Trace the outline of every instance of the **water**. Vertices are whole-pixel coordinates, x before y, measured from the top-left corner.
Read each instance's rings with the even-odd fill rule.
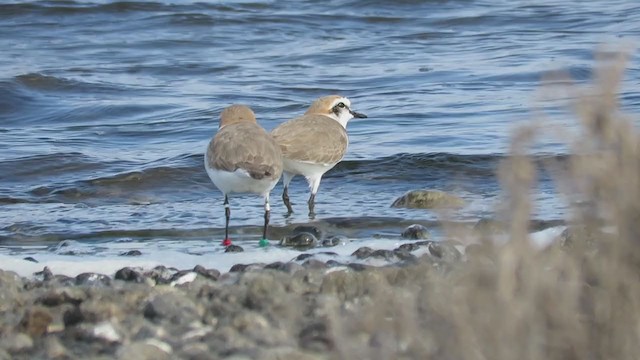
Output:
[[[346,159],[323,178],[316,204],[317,218],[357,218],[348,236],[366,245],[376,232],[395,240],[399,219],[432,222],[438,215],[424,210],[393,209],[388,206],[406,190],[434,187],[463,197],[468,205],[452,216],[470,222],[494,214],[500,199],[495,169],[508,150],[508,137],[514,126],[530,119],[541,77],[549,70],[566,69],[579,82],[590,81],[594,62],[593,50],[603,42],[639,39],[640,5],[634,0],[604,1],[395,1],[336,0],[322,3],[311,1],[124,2],[46,1],[3,2],[0,6],[0,240],[5,253],[20,256],[26,248],[33,255],[48,256],[61,241],[72,240],[89,246],[90,254],[109,258],[118,243],[168,245],[182,254],[201,243],[209,245],[215,260],[225,221],[221,194],[212,186],[202,166],[203,150],[216,129],[219,110],[232,103],[250,104],[267,130],[301,113],[314,98],[335,92],[350,97],[354,108],[370,117],[349,122],[350,146]],[[256,197],[232,198],[232,220],[235,241],[250,248],[259,233],[262,205]],[[305,209],[308,192],[303,178],[294,178],[290,194],[296,213],[288,220],[280,200],[281,184],[272,193],[272,222],[276,229],[308,221]],[[537,203],[534,216],[547,221],[566,217],[566,206],[557,195],[548,176],[543,175],[534,193]],[[639,75],[636,57],[632,58],[621,96],[624,110],[640,111]],[[554,138],[534,148],[540,160],[564,154],[567,150]],[[560,127],[573,128],[573,120],[560,110],[555,118]]]

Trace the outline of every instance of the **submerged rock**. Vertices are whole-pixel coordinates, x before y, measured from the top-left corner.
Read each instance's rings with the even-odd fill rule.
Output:
[[[306,249],[315,247],[318,243],[317,237],[311,233],[305,232],[300,233],[296,234],[291,237],[285,237],[281,240],[280,245],[282,246],[291,247],[299,249]]]
[[[225,250],[225,253],[234,252],[242,252],[245,250],[240,246],[236,245],[232,244],[232,245],[227,246]]]
[[[293,229],[292,234],[295,235],[303,233],[309,233],[313,235],[318,239],[322,239],[324,236],[324,232],[319,227],[312,225],[301,225],[297,226]]]
[[[141,256],[142,254],[142,252],[138,250],[128,250],[130,251],[126,251],[119,254],[119,256]]]
[[[426,239],[430,237],[430,235],[427,229],[422,225],[418,224],[414,224],[409,226],[401,233],[401,237],[407,239],[415,239],[413,240],[422,239]]]
[[[418,208],[423,209],[446,208],[456,208],[463,207],[465,203],[462,198],[437,190],[420,189],[422,190],[416,190],[410,191],[398,198],[392,203],[391,207],[404,208]]]

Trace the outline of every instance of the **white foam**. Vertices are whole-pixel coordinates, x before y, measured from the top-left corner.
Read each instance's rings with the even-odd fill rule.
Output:
[[[168,240],[139,242],[127,241],[117,241],[105,243],[87,243],[72,241],[66,241],[54,247],[33,246],[26,247],[0,247],[0,268],[15,272],[22,276],[31,277],[34,273],[42,270],[46,266],[54,273],[73,277],[81,273],[90,272],[113,276],[116,271],[124,267],[133,267],[147,270],[159,265],[176,268],[180,270],[191,269],[197,265],[226,272],[235,264],[286,262],[293,260],[302,253],[314,254],[314,258],[321,261],[333,260],[343,263],[359,263],[376,266],[388,265],[388,260],[377,258],[358,259],[350,255],[361,247],[367,246],[373,249],[394,249],[403,244],[414,241],[398,239],[379,239],[370,238],[353,240],[334,247],[319,247],[303,251],[277,246],[275,241],[267,248],[258,247],[258,241],[236,241],[235,244],[243,247],[246,251],[237,253],[225,253],[223,247],[218,242],[192,240],[186,241],[172,241]],[[565,227],[559,226],[532,233],[530,237],[532,243],[539,249],[547,247],[561,234]],[[121,254],[135,249],[141,252],[141,256],[121,256]],[[426,252],[426,248],[422,248],[412,253],[417,256]],[[36,263],[23,259],[29,257],[39,261]]]
[[[18,247],[0,247],[0,268],[15,272],[22,276],[29,277],[46,266],[55,274],[70,276],[76,276],[81,273],[92,272],[113,276],[116,271],[124,267],[135,267],[143,269],[150,269],[159,265],[181,269],[190,269],[198,265],[226,272],[235,264],[286,262],[293,260],[302,253],[318,254],[316,258],[323,261],[331,259],[341,262],[357,262],[351,254],[362,246],[368,246],[374,249],[392,249],[410,241],[387,239],[367,239],[350,241],[342,245],[331,247],[320,247],[303,251],[273,245],[266,248],[260,248],[257,241],[238,241],[234,243],[243,247],[246,251],[237,253],[226,253],[221,245],[208,241],[178,241],[93,243],[67,242],[65,246],[48,249],[41,247],[22,248]],[[120,254],[131,250],[138,250],[143,254],[139,256],[120,256]],[[380,259],[368,259],[359,262],[375,265],[384,265]],[[31,256],[37,263],[23,259]],[[338,255],[320,254],[324,252],[332,252]],[[65,255],[71,253],[81,255]]]

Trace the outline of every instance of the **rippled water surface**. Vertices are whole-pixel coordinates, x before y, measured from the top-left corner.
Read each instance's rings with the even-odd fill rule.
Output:
[[[283,121],[302,113],[314,98],[336,92],[350,97],[354,108],[370,117],[349,122],[350,148],[346,159],[323,178],[316,206],[318,219],[333,217],[386,218],[389,232],[398,219],[436,220],[434,212],[389,208],[393,200],[409,189],[428,188],[444,190],[463,197],[468,205],[453,215],[468,221],[493,214],[499,201],[496,167],[508,150],[508,135],[515,125],[530,119],[541,77],[549,70],[566,69],[579,82],[590,81],[597,44],[639,39],[640,5],[637,1],[517,1],[489,0],[364,1],[335,0],[323,2],[309,1],[123,2],[103,1],[26,1],[0,4],[0,240],[6,244],[50,243],[68,239],[105,242],[174,239],[220,240],[224,223],[223,198],[210,182],[202,166],[204,148],[216,129],[220,109],[232,103],[246,103],[254,109],[262,125],[270,130]],[[232,224],[239,240],[257,237],[262,217],[261,201],[254,197],[232,198]],[[272,223],[277,227],[307,221],[306,204],[308,192],[303,178],[296,178],[290,191],[296,214],[288,220],[280,200],[281,184],[272,193]],[[538,219],[560,219],[566,210],[548,177],[543,176],[535,192]],[[623,86],[622,106],[637,113],[640,107],[638,62],[633,57]],[[536,148],[540,160],[563,154],[566,150],[552,138]],[[571,129],[574,120],[558,111],[558,124]]]

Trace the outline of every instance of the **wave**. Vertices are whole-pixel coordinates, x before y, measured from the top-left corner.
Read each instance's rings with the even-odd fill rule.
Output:
[[[0,199],[0,205],[24,202],[83,202],[90,201],[136,203],[152,202],[154,198],[179,192],[202,193],[212,186],[203,168],[201,154],[186,154],[177,157],[161,159],[142,164],[131,161],[102,162],[97,158],[77,153],[58,153],[13,159],[0,163],[0,183],[11,184],[36,184],[23,194],[9,194],[6,200]],[[363,179],[374,181],[417,181],[436,184],[454,180],[481,184],[494,183],[499,162],[507,158],[505,154],[467,155],[444,153],[402,153],[391,156],[371,159],[355,159],[343,161],[326,174],[324,178],[341,178],[358,182]],[[534,156],[534,160],[542,169],[545,162],[552,160],[560,163],[566,159],[566,155],[547,154]],[[48,184],[40,185],[46,179]]]

